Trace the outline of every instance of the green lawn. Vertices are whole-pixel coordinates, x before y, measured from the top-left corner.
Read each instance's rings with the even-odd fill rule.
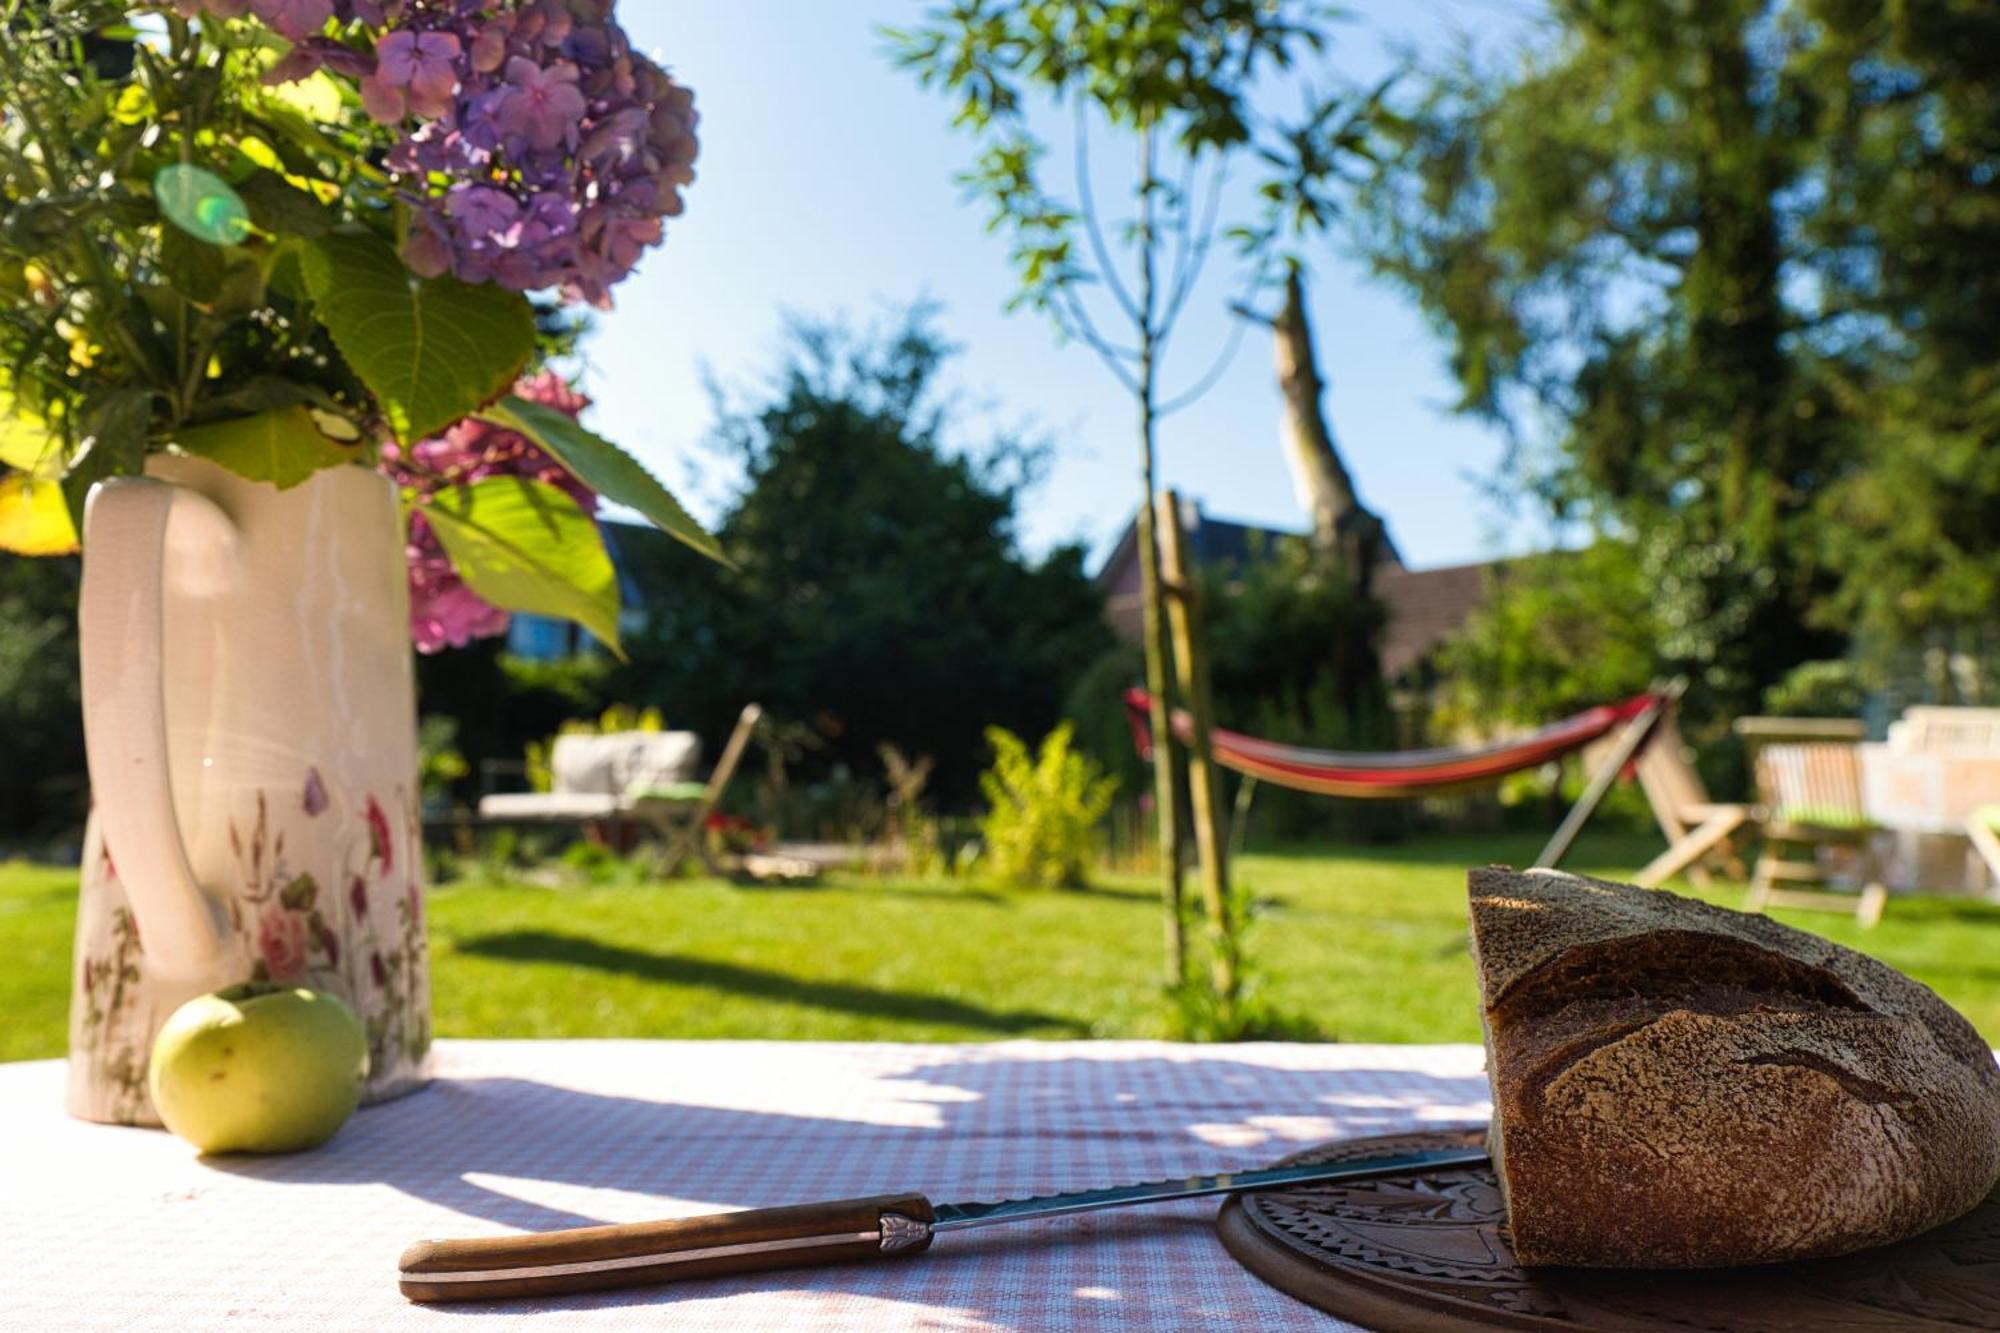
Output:
[[[700,880],[652,886],[559,889],[461,882],[434,891],[432,915],[436,1027],[443,1036],[604,1036],[928,1040],[1160,1036],[1165,1014],[1156,993],[1161,925],[1149,880],[1115,876],[1090,892],[1014,892],[965,883],[846,881],[815,889],[753,889]],[[1394,1042],[1476,1040],[1472,978],[1463,940],[1463,869],[1471,864],[1532,859],[1537,838],[1424,838],[1399,846],[1268,853],[1244,857],[1239,874],[1265,904],[1250,946],[1262,1000],[1328,1039]],[[54,1056],[63,1050],[74,879],[71,871],[0,865],[0,1000],[11,1020],[0,1026],[0,1060]],[[1785,918],[1862,948],[1929,983],[2000,1043],[2000,910],[1958,901],[1896,899],[1879,929],[1861,932],[1844,916],[1784,913]],[[1644,839],[1599,835],[1582,843],[1573,868],[1615,876],[1647,859],[1655,845]]]

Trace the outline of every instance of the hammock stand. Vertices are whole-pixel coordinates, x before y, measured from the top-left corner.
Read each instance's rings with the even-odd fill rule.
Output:
[[[1553,762],[1618,730],[1617,740],[1593,773],[1590,782],[1535,861],[1537,868],[1557,866],[1617,778],[1639,756],[1682,691],[1679,681],[1621,702],[1589,709],[1524,736],[1480,746],[1385,752],[1336,752],[1278,743],[1215,727],[1209,734],[1215,761],[1243,776],[1246,785],[1262,781],[1309,793],[1347,799],[1412,799],[1487,786],[1509,775]],[[1137,753],[1147,762],[1154,758],[1147,721],[1150,697],[1144,689],[1130,689],[1124,699]],[[1171,721],[1174,734],[1185,745],[1193,730],[1189,714],[1177,709]],[[1238,828],[1249,799],[1239,791]]]

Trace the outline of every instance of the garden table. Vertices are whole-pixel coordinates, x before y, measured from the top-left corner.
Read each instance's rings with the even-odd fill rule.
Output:
[[[1479,1047],[1099,1042],[930,1045],[609,1041],[443,1041],[429,1088],[358,1114],[331,1144],[307,1155],[205,1159],[163,1132],[87,1124],[62,1114],[60,1061],[0,1064],[0,1327],[465,1329],[470,1321],[571,1328],[923,1330],[1344,1327],[1262,1284],[1227,1256],[1212,1231],[1214,1199],[1048,1220],[944,1236],[920,1258],[487,1305],[415,1306],[401,1299],[394,1283],[398,1253],[417,1238],[487,1235],[908,1190],[956,1201],[1250,1167],[1327,1138],[1483,1120],[1489,1106]]]

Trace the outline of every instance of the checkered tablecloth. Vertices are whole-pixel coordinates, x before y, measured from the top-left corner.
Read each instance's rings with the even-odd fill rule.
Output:
[[[1338,1328],[1338,1323],[1266,1287],[1235,1264],[1214,1238],[1214,1200],[1064,1218],[948,1236],[914,1260],[721,1279],[531,1302],[422,1308],[402,1301],[394,1282],[397,1255],[413,1239],[545,1229],[906,1190],[957,1201],[1255,1166],[1317,1140],[1484,1119],[1489,1106],[1478,1047],[1020,1042],[939,1046],[730,1042],[443,1042],[430,1088],[360,1114],[323,1150],[291,1157],[202,1159],[164,1132],[86,1125],[62,1114],[60,1062],[0,1065],[0,1325],[10,1329],[466,1329],[468,1319],[569,1328],[912,1330]]]

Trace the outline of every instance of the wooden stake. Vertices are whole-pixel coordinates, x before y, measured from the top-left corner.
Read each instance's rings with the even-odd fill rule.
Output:
[[[1177,492],[1169,488],[1159,496],[1157,521],[1168,612],[1181,697],[1192,721],[1188,743],[1188,776],[1196,850],[1212,948],[1211,964],[1218,996],[1226,1005],[1234,1002],[1238,987],[1235,926],[1229,896],[1226,850],[1220,836],[1219,783],[1211,745],[1212,710],[1208,664],[1197,589],[1191,580]]]
[[[1151,697],[1149,728],[1153,752],[1154,800],[1162,881],[1166,984],[1176,989],[1186,982],[1186,950],[1183,926],[1183,831],[1180,827],[1177,774],[1177,752],[1172,743],[1169,722],[1173,698],[1169,667],[1170,649],[1162,611],[1160,555],[1150,496],[1138,507],[1137,528],[1141,569],[1144,648],[1146,687]]]

